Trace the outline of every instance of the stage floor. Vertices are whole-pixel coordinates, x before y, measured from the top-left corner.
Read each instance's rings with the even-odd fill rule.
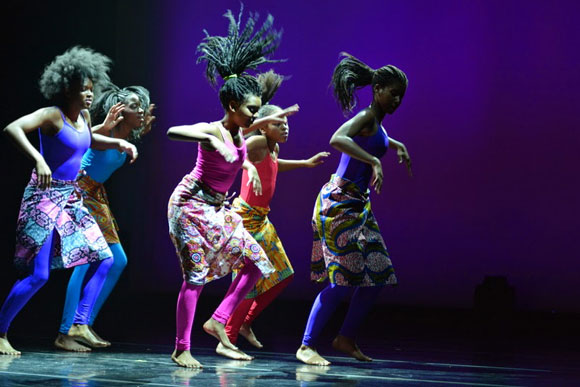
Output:
[[[363,363],[346,357],[326,356],[333,364],[327,367],[305,365],[297,361],[291,352],[246,351],[257,358],[252,361],[234,361],[215,355],[211,347],[195,348],[193,354],[205,367],[201,370],[193,370],[177,367],[169,358],[172,348],[168,346],[115,343],[110,349],[96,350],[86,355],[53,350],[48,339],[37,341],[34,345],[29,339],[15,338],[13,341],[24,354],[18,358],[0,355],[0,386],[25,386],[32,385],[55,386],[99,386],[103,385],[168,386],[321,386],[330,385],[359,386],[460,385],[485,386],[567,386],[580,385],[580,364],[577,357],[566,353],[540,352],[503,355],[499,354],[460,350],[441,350],[433,347],[420,349],[410,347],[393,351],[370,363]]]

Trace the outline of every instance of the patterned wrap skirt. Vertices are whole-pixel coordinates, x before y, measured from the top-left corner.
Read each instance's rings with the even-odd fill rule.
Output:
[[[71,180],[59,180],[53,179],[49,189],[41,189],[38,185],[38,179],[34,170],[30,180],[24,191],[17,223],[16,238],[15,265],[21,275],[26,276],[33,272],[34,259],[41,248],[55,229],[58,234],[51,255],[51,269],[68,268],[105,259],[112,257],[112,253],[96,222],[83,203],[80,190],[76,182]]]
[[[78,184],[81,190],[85,207],[87,207],[91,214],[95,219],[103,234],[107,243],[112,244],[121,243],[117,232],[119,229],[116,221],[111,211],[106,191],[103,184],[96,181],[86,174],[81,173],[78,179]]]
[[[234,211],[242,217],[244,227],[260,245],[266,253],[272,265],[274,266],[275,272],[267,278],[260,278],[253,289],[249,292],[246,298],[254,298],[264,293],[276,285],[292,275],[294,271],[275,229],[273,225],[269,220],[267,216],[269,209],[257,206],[252,207],[238,196],[234,201],[232,207]]]
[[[261,247],[244,228],[241,217],[226,205],[225,196],[213,190],[202,182],[196,180],[190,175],[186,175],[175,189],[169,201],[168,212],[169,233],[181,263],[184,280],[191,284],[202,285],[227,275],[234,270],[238,270],[243,267],[245,258],[250,259],[258,268],[264,276],[268,276],[275,271]]]
[[[368,192],[362,193],[359,187],[354,183],[333,174],[330,181],[323,186],[317,198],[313,214],[312,224],[314,233],[313,238],[313,247],[311,261],[311,280],[319,282],[323,282],[327,277],[332,284],[343,286],[361,287],[391,285],[396,285],[397,281],[389,255],[375,218],[372,212]]]

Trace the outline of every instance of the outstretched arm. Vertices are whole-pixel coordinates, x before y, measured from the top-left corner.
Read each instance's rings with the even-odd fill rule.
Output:
[[[299,168],[312,168],[324,163],[324,159],[331,154],[328,152],[320,152],[306,160],[292,160],[278,159],[278,171],[283,172],[288,171]]]
[[[283,118],[294,114],[299,111],[299,105],[295,104],[285,109],[273,114],[255,120],[250,127],[246,128],[241,128],[244,136],[249,133],[258,130],[263,127],[271,123],[280,123],[284,122]]]
[[[127,153],[131,159],[130,163],[134,162],[138,156],[138,152],[136,146],[127,141],[122,139],[113,138],[93,132],[92,135],[91,148],[99,150],[111,149],[115,149],[121,152]]]
[[[237,156],[228,150],[223,141],[217,137],[218,129],[213,125],[206,123],[199,123],[192,125],[187,125],[175,126],[168,129],[167,134],[170,139],[175,141],[198,142],[202,143],[207,150],[215,150],[221,154],[225,159],[226,161],[231,163],[237,160]]]
[[[404,144],[390,137],[389,138],[389,148],[396,150],[399,162],[399,164],[405,163],[409,176],[413,178],[412,167],[412,162],[406,147]]]

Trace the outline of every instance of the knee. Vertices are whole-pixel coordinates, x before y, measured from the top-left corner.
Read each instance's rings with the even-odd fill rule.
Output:
[[[49,273],[48,271],[46,272],[38,273],[34,273],[30,278],[30,285],[36,289],[40,288],[48,281],[49,277]]]
[[[114,245],[110,245],[111,250],[113,253],[113,260],[114,260],[112,269],[118,271],[122,271],[127,265],[127,261],[128,263],[127,257],[121,245],[119,244],[112,244]]]

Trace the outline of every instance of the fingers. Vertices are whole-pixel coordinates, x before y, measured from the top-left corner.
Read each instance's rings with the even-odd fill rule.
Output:
[[[262,189],[261,182],[259,181],[254,181],[253,186],[253,190],[255,195],[260,196],[262,195]]]

